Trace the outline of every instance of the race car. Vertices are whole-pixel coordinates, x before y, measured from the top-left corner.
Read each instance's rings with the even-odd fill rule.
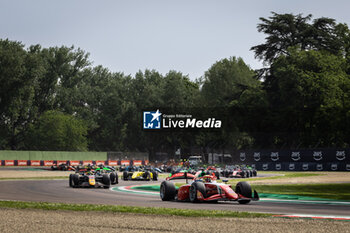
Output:
[[[144,180],[148,181],[152,180],[157,181],[158,179],[158,175],[156,171],[148,170],[144,170],[140,168],[131,168],[133,169],[128,169],[128,171],[124,171],[123,174],[123,180]]]
[[[236,178],[249,178],[251,175],[250,171],[246,170],[248,169],[243,169],[239,166],[226,166],[226,168],[222,173],[223,176],[227,178],[231,177]]]
[[[220,179],[220,172],[217,171],[215,167],[211,166],[210,166],[206,169],[202,169],[199,171],[195,173],[195,177],[200,177],[206,175],[211,175],[216,177],[216,179]]]
[[[166,180],[181,179],[191,179],[195,178],[195,174],[191,173],[193,172],[191,169],[179,168],[178,169],[170,173]]]
[[[252,190],[250,185],[246,182],[238,182],[235,188],[235,192],[232,188],[232,186],[224,183],[216,183],[214,176],[207,175],[200,178],[195,178],[193,182],[189,184],[184,185],[177,189],[175,186],[175,184],[169,181],[162,181],[160,188],[160,196],[163,201],[173,201],[171,200],[179,201],[202,202],[234,201],[236,201],[241,204],[247,204],[251,201],[258,201],[259,197],[258,193],[254,189],[254,195],[252,195]]]
[[[69,186],[74,188],[87,187],[98,187],[109,188],[111,184],[111,182],[110,175],[106,173],[102,174],[100,173],[96,173],[93,168],[89,165],[89,166],[83,168],[79,167],[76,168],[76,173],[74,174],[70,174],[69,179]]]
[[[116,173],[115,168],[108,166],[107,167],[103,165],[101,165],[95,169],[95,173],[100,175],[103,174],[109,174],[112,186],[114,184],[118,184],[119,182],[119,178],[117,172]]]
[[[74,167],[69,165],[68,163],[61,163],[63,164],[55,165],[51,166],[51,170],[55,170],[66,171],[70,171],[74,170]]]

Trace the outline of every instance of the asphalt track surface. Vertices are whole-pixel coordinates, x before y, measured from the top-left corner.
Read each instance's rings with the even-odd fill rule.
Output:
[[[252,202],[246,205],[241,205],[236,202],[208,203],[172,202],[162,202],[159,196],[154,196],[143,194],[132,194],[124,192],[117,192],[101,188],[73,188],[69,187],[68,180],[18,180],[0,181],[0,200],[10,200],[44,202],[74,203],[89,204],[127,205],[132,206],[160,207],[190,209],[243,211],[282,214],[303,214],[322,215],[345,216],[350,215],[350,205],[309,204],[260,202]],[[117,186],[123,186],[147,184],[158,184],[161,182],[151,181],[146,182],[142,181],[120,181]]]

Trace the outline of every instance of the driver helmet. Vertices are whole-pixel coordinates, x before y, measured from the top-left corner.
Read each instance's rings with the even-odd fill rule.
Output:
[[[212,182],[211,181],[211,177],[204,177],[204,181],[208,183]]]

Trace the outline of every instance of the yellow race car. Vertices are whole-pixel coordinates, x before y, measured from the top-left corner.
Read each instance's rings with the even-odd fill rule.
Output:
[[[158,175],[156,171],[146,170],[144,170],[136,168],[130,168],[132,169],[128,169],[128,171],[124,171],[123,174],[123,180],[127,181],[128,180],[144,180],[148,181],[152,180],[157,181],[158,179]]]

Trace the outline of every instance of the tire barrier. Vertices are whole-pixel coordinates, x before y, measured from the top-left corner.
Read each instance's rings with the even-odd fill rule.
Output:
[[[85,165],[85,166],[90,164],[93,165],[101,165],[99,164],[113,166],[124,165],[128,166],[129,165],[141,166],[142,165],[148,165],[148,160],[123,160],[119,161],[113,160],[95,160],[97,161],[91,160],[84,160],[80,161],[74,160],[75,161],[65,160],[0,160],[0,166],[47,166],[45,167],[57,166],[61,164],[67,164],[72,166]]]

